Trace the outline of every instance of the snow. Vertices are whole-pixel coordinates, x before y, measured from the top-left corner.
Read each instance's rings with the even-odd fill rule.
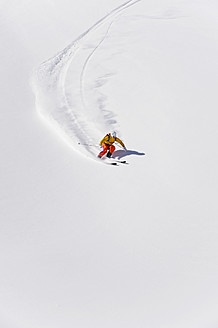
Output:
[[[0,328],[60,328],[64,327],[91,328],[109,327],[144,328],[218,328],[217,192],[218,180],[217,172],[218,160],[217,146],[218,24],[216,16],[218,4],[216,0],[155,0],[151,1],[97,0],[43,0],[34,1],[22,0],[2,1],[0,14],[1,60],[0,73],[1,141],[0,182],[0,264]],[[115,129],[129,151],[125,153],[118,146],[115,155],[127,161],[130,165],[108,166],[96,159],[99,141],[105,134]],[[78,145],[79,141],[93,146]]]

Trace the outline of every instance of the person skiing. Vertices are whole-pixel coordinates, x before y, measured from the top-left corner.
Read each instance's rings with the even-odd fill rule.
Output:
[[[101,140],[99,144],[103,147],[103,150],[99,153],[98,157],[101,158],[107,153],[106,157],[110,158],[115,150],[115,146],[112,144],[116,141],[117,142],[126,150],[126,148],[123,142],[117,137],[116,138],[116,133],[115,131],[111,133],[109,133]]]

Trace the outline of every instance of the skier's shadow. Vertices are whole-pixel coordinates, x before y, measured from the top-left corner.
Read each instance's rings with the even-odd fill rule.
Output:
[[[120,159],[123,158],[127,156],[134,155],[142,156],[146,154],[144,153],[132,150],[116,150],[115,152],[114,150],[113,157]]]

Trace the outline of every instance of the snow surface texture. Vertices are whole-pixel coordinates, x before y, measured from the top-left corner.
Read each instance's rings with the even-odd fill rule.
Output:
[[[1,2],[0,21],[1,50],[0,55],[1,114],[0,209],[0,282],[0,327],[7,328],[121,328],[218,328],[218,232],[217,213],[218,167],[217,136],[218,41],[217,0],[146,0],[125,2],[121,0],[37,0],[9,0]],[[78,142],[96,144],[113,127],[129,149],[126,154],[118,148],[115,155],[128,161],[131,165],[121,165],[117,168],[101,165],[84,157],[80,153],[94,159],[98,152],[98,147],[79,147]]]

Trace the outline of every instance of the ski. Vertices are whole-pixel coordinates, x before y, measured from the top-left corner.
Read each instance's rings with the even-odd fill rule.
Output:
[[[125,161],[127,160],[118,160],[113,158],[109,158],[107,159],[113,163],[109,163],[112,165],[123,164],[130,164]]]
[[[113,159],[110,159],[116,163],[126,164],[130,164],[125,161],[127,160],[118,160],[111,158]]]
[[[105,164],[117,166],[119,166],[119,164],[130,164],[128,163],[124,160],[116,160],[118,159],[103,157],[105,158],[99,159],[102,160],[104,163],[105,161]]]
[[[113,160],[112,162],[109,158],[104,158],[99,160],[103,161],[103,162],[108,165],[119,166],[119,163]]]

